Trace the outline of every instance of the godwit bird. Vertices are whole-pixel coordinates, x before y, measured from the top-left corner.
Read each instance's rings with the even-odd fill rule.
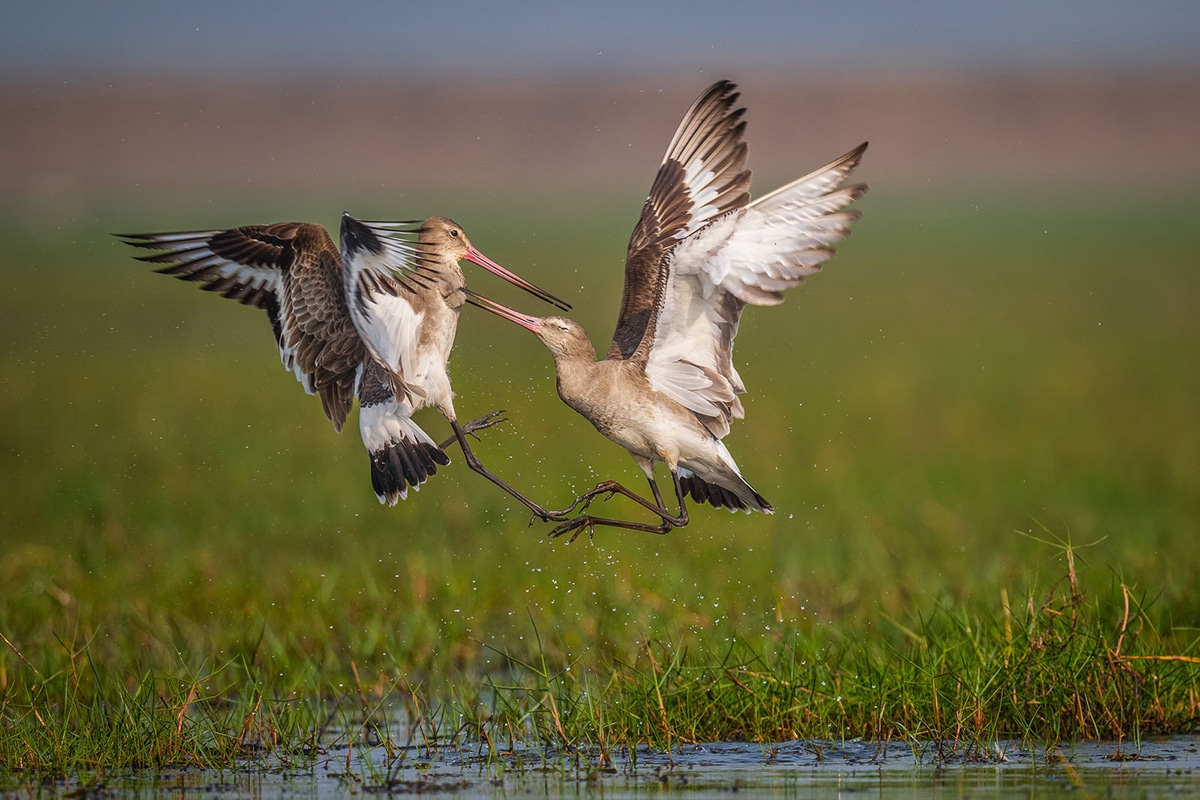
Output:
[[[744,417],[738,396],[746,390],[732,362],[732,347],[744,306],[782,303],[782,291],[798,284],[834,254],[831,245],[846,236],[858,212],[845,210],[867,187],[842,185],[866,149],[866,142],[835,161],[750,203],[743,115],[734,83],[722,81],[709,88],[689,109],[668,148],[632,236],[627,255],[623,296],[616,330],[605,360],[599,361],[585,331],[570,319],[526,316],[474,294],[468,300],[534,332],[554,356],[559,396],[607,437],[627,450],[650,482],[653,503],[614,481],[603,481],[557,515],[566,516],[581,504],[584,512],[597,495],[621,493],[660,516],[659,525],[580,515],[554,528],[552,536],[602,525],[662,533],[689,522],[685,498],[733,510],[773,512],[771,505],[745,481],[722,439],[728,433],[731,419]],[[679,506],[678,515],[666,508],[654,477],[654,463],[662,461],[670,470]]]
[[[293,372],[308,394],[319,394],[326,415],[340,433],[357,389],[360,405],[360,432],[371,459],[371,482],[380,502],[393,505],[450,461],[443,451],[463,434],[495,423],[498,411],[456,428],[455,436],[438,446],[410,419],[414,408],[407,394],[396,396],[394,374],[376,361],[357,326],[346,299],[346,284],[341,255],[325,227],[316,224],[293,222],[239,227],[230,230],[120,235],[121,239],[135,247],[163,251],[138,259],[163,266],[157,272],[204,284],[201,288],[267,311],[284,366]],[[563,304],[541,290],[500,267],[471,247],[459,225],[439,216],[429,221],[430,236],[449,227],[458,232],[461,246],[451,250],[449,255],[469,259],[543,298]],[[420,242],[422,233],[416,232],[418,243],[400,251],[403,256],[393,267],[423,274],[422,281],[433,281],[430,265],[417,266],[434,247]],[[401,326],[393,330],[395,336],[419,336],[419,331]],[[380,286],[397,285],[390,273],[375,278]],[[358,281],[370,283],[370,271],[359,269]],[[463,277],[455,262],[459,285]]]
[[[397,455],[443,454],[411,420],[412,412],[431,405],[442,413],[449,422],[469,467],[513,496],[544,521],[554,517],[483,466],[473,452],[457,420],[447,366],[461,308],[468,296],[459,260],[469,260],[562,309],[570,306],[485,257],[471,245],[459,225],[446,217],[432,217],[419,227],[415,246],[402,235],[411,232],[406,223],[362,222],[344,213],[341,228],[345,288],[350,314],[378,371],[363,383],[370,391],[393,395],[392,410],[380,419],[359,393],[364,416],[363,435],[369,451],[375,439],[423,441],[425,447],[398,449]],[[400,422],[408,429],[396,431]]]

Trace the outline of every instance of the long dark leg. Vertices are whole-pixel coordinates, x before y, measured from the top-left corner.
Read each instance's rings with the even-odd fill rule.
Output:
[[[526,506],[535,516],[544,521],[555,521],[563,519],[566,515],[561,512],[548,511],[525,496],[485,467],[474,454],[465,437],[467,432],[452,418],[450,423],[455,433],[455,437],[463,453],[469,467],[474,471],[483,476]]]
[[[678,515],[671,514],[666,508],[656,482],[650,477],[649,483],[657,504],[653,504],[615,481],[606,481],[584,495],[585,508],[598,494],[620,494],[633,500],[660,516],[662,521],[659,525],[603,518],[587,514],[576,517],[554,528],[549,535],[556,537],[574,532],[568,543],[573,542],[584,529],[591,529],[598,525],[663,534],[669,532],[672,528],[686,526],[689,521],[683,490],[677,473],[672,470],[672,477],[680,510]]]
[[[485,429],[508,420],[500,416],[506,411],[498,410],[470,421],[462,425],[462,433],[466,435],[470,435],[474,436],[475,431]],[[449,438],[438,444],[438,448],[444,451],[459,440],[457,434]]]
[[[684,498],[685,494],[679,477],[676,471],[672,471],[671,474],[679,508],[679,514],[673,517],[661,513],[666,507],[656,483],[653,479],[649,480],[652,492],[659,507],[657,510],[664,519],[676,527],[682,527],[688,525],[689,517]]]

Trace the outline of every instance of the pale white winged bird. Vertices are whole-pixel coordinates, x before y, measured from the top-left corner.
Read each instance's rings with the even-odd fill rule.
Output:
[[[579,515],[554,529],[555,536],[599,524],[662,533],[689,521],[685,498],[733,510],[773,512],[772,507],[742,476],[724,441],[732,419],[744,416],[738,396],[746,390],[732,362],[732,348],[744,306],[782,303],[782,291],[799,284],[834,253],[832,245],[847,235],[859,212],[845,210],[867,187],[842,185],[867,148],[865,143],[831,163],[751,203],[742,114],[735,85],[722,80],[708,89],[689,109],[668,148],[632,236],[627,254],[624,291],[615,334],[605,359],[600,362],[583,328],[564,317],[530,317],[474,295],[469,300],[534,332],[554,356],[559,396],[607,437],[628,450],[649,481],[654,503],[613,481],[603,481],[564,511],[587,507],[596,496],[620,492],[661,517],[659,525]],[[671,473],[680,512],[667,510],[653,475],[655,462],[664,462]]]
[[[295,374],[307,393],[319,395],[326,415],[340,433],[357,391],[360,404],[360,432],[371,459],[371,482],[380,501],[392,505],[405,496],[409,487],[417,488],[449,460],[443,451],[463,433],[493,424],[495,413],[463,425],[450,440],[438,445],[410,418],[415,408],[412,391],[396,394],[397,374],[379,362],[366,344],[346,301],[346,281],[339,250],[323,225],[291,222],[219,230],[120,235],[131,246],[162,251],[139,259],[160,266],[158,272],[202,284],[201,288],[267,311],[284,366]],[[428,247],[420,243],[421,231],[415,227],[395,269],[429,280]],[[545,293],[499,267],[501,276],[548,299]],[[425,223],[432,229],[462,228],[440,216]],[[379,286],[402,286],[389,270],[378,275]],[[460,257],[485,260],[464,238]],[[421,333],[399,326],[392,330],[398,336]],[[484,267],[493,271],[499,266],[487,259]],[[455,263],[456,280],[461,287],[462,273]],[[370,284],[370,274],[363,272],[359,280]]]

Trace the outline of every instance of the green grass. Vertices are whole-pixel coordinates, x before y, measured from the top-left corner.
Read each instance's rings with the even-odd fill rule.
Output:
[[[748,517],[694,508],[692,525],[663,537],[605,530],[565,547],[505,496],[455,463],[394,510],[376,504],[353,420],[340,437],[279,364],[264,316],[148,271],[106,232],[212,226],[297,217],[337,223],[306,208],[263,198],[264,214],[108,202],[85,219],[4,230],[0,420],[0,774],[94,776],[131,766],[226,765],[267,753],[302,763],[323,740],[585,744],[599,750],[700,740],[868,737],[895,740],[1131,738],[1194,726],[1200,697],[1199,491],[1200,289],[1197,196],[1065,198],[951,194],[891,198],[878,190],[861,203],[866,215],[837,259],[778,308],[748,310],[736,347],[748,414],[727,440],[745,475],[779,512]],[[484,433],[476,451],[494,470],[548,505],[562,505],[603,477],[641,484],[630,458],[556,400],[549,356],[526,331],[468,310],[451,366],[463,419],[504,407],[510,422]],[[452,211],[483,251],[576,304],[574,315],[602,348],[614,321],[625,241],[637,210],[627,202],[487,203]],[[537,314],[544,310],[484,277],[474,286]],[[413,215],[382,203],[364,216]],[[436,437],[448,432],[432,412],[423,420]],[[616,499],[604,511],[637,515]]]

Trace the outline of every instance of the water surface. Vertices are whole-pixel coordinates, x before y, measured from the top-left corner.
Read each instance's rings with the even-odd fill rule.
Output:
[[[113,797],[171,794],[182,797],[331,798],[354,794],[377,795],[418,794],[440,797],[574,797],[635,798],[668,796],[765,798],[868,797],[909,798],[1042,798],[1065,797],[1144,798],[1200,796],[1200,735],[1119,743],[1079,743],[1031,749],[1012,742],[995,742],[985,749],[957,747],[950,743],[890,744],[859,742],[798,741],[777,744],[721,743],[682,746],[669,752],[647,749],[606,753],[596,749],[563,752],[525,748],[491,754],[486,748],[374,747],[330,747],[303,767],[276,762],[249,763],[235,771],[184,770],[155,775],[109,776],[94,794]],[[74,793],[79,786],[46,787],[53,794]]]

